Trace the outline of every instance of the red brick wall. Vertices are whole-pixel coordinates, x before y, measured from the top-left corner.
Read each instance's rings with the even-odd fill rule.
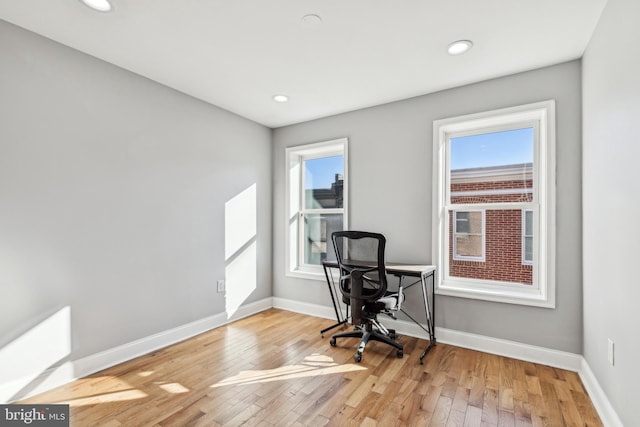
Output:
[[[451,188],[451,192],[466,191],[494,190],[499,189],[529,189],[533,188],[532,179],[527,180],[494,181],[476,182],[472,182],[452,183]]]
[[[514,194],[494,194],[467,196],[458,196],[452,197],[452,203],[487,203],[510,202],[531,202],[534,195],[523,190],[532,189],[532,180],[523,181],[519,180],[517,181],[508,181],[465,183],[455,183],[451,185],[451,190],[452,194],[459,192],[504,189],[514,189]],[[521,188],[523,191],[519,193],[516,191]]]

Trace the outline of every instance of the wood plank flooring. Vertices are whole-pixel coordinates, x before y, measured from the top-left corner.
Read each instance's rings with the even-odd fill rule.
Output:
[[[357,345],[357,339],[339,339],[336,348],[329,345],[329,336],[321,337],[319,331],[333,322],[327,320],[275,309],[271,309],[202,334],[183,342],[135,359],[26,400],[20,403],[70,403],[71,426],[341,426],[602,426],[601,422],[577,374],[563,370],[438,343],[420,366],[419,357],[427,342],[403,335],[398,339],[405,345],[404,358],[397,359],[393,348],[377,342],[369,343],[358,365],[352,359]]]

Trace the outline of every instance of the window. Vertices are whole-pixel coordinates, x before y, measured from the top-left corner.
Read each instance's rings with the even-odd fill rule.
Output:
[[[454,252],[453,259],[460,260],[484,261],[484,211],[454,211],[455,220],[454,221],[455,227],[453,244],[454,248]]]
[[[438,294],[548,307],[555,306],[554,253],[555,241],[555,106],[553,101],[539,103],[442,120],[434,121],[434,179],[433,252],[440,274],[436,285]]]
[[[522,210],[522,263],[525,265],[533,265],[533,210]]]
[[[287,217],[288,244],[287,271],[289,275],[324,279],[323,271],[321,266],[324,259],[335,259],[331,238],[332,232],[343,230],[347,227],[346,215],[347,201],[347,138],[290,148],[286,150],[288,168],[287,179],[288,204]]]

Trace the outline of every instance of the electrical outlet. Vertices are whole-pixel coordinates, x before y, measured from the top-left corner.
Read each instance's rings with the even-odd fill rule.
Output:
[[[611,365],[614,366],[614,341],[610,339],[608,339],[608,360]]]
[[[222,279],[221,279],[217,281],[217,291],[218,293],[222,293],[225,292],[225,281]]]

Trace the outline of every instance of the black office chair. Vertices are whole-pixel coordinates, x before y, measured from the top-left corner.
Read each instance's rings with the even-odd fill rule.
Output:
[[[399,310],[404,297],[401,289],[396,293],[387,292],[387,284],[384,258],[386,239],[382,234],[357,231],[341,231],[332,233],[332,240],[340,272],[339,287],[345,303],[350,305],[354,330],[333,335],[330,341],[331,346],[336,346],[336,339],[346,337],[358,337],[362,339],[354,356],[356,363],[361,361],[363,351],[368,341],[373,340],[388,344],[396,348],[397,357],[403,357],[403,345],[395,341],[396,335],[394,330],[386,328],[376,320],[378,314],[383,313],[395,318],[393,311]]]

